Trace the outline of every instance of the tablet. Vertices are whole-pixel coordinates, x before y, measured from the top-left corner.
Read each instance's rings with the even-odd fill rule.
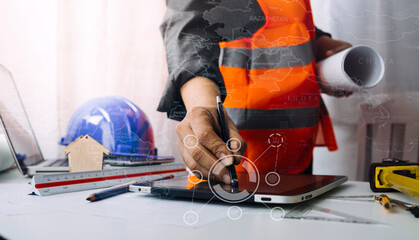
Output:
[[[238,203],[242,202],[255,203],[264,203],[289,204],[302,202],[316,197],[346,182],[348,178],[345,176],[321,175],[280,175],[276,173],[260,174],[256,176],[250,176],[246,173],[238,173],[239,184],[237,188],[230,185],[218,182],[201,180],[193,177],[184,177],[144,184],[135,184],[130,186],[130,191],[147,193],[169,198],[180,198],[223,201],[229,203]]]

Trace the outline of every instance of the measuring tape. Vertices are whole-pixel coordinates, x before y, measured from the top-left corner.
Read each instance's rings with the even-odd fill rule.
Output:
[[[305,204],[301,204],[296,207],[285,214],[284,218],[292,219],[311,220],[331,221],[336,222],[354,223],[367,224],[384,224],[379,222],[372,220],[359,217],[344,213],[330,209],[322,207],[311,205]],[[334,215],[339,217],[331,217],[309,216],[305,216],[312,210]]]
[[[32,179],[32,186],[34,186],[34,193],[43,196],[63,193],[110,187],[132,181],[151,181],[155,179],[170,175],[174,175],[175,177],[187,175],[185,164],[177,164],[171,164],[155,165],[136,167],[119,168],[106,170],[68,173],[59,174],[35,175]]]

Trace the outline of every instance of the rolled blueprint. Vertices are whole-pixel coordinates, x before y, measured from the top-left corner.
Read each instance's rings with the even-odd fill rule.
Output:
[[[382,80],[385,69],[384,62],[381,56],[372,48],[365,46],[354,46],[325,59],[317,64],[316,67],[319,78],[320,84],[333,89],[353,91],[358,89],[374,87],[376,85]]]

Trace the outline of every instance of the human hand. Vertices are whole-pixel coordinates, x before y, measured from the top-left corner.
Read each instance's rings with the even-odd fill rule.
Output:
[[[226,143],[219,137],[220,129],[218,121],[218,117],[217,108],[213,107],[194,107],[189,111],[184,119],[177,125],[176,130],[178,137],[178,147],[185,163],[196,175],[202,175],[197,177],[202,178],[216,180],[229,184],[231,183],[230,175],[228,170],[225,166],[233,164],[239,164],[242,158],[238,156],[233,157],[227,155],[242,155],[246,149],[246,143],[239,133],[235,125],[226,112],[225,113],[226,120],[229,131],[229,136],[231,140],[229,141],[230,147],[230,151],[227,147]],[[221,164],[215,164],[220,158]],[[211,174],[209,171],[214,164]],[[201,174],[196,174],[198,172]]]
[[[327,36],[322,36],[316,39],[316,60],[319,61],[331,56],[348,48],[352,47],[353,46],[349,43],[343,41],[335,40]],[[354,92],[345,90],[333,88],[332,86],[327,86],[320,84],[321,89],[322,93],[325,93],[331,96],[338,97],[347,97],[349,96]]]
[[[352,47],[350,43],[338,40],[335,40],[327,36],[322,36],[316,39],[316,61],[320,61],[346,49]]]

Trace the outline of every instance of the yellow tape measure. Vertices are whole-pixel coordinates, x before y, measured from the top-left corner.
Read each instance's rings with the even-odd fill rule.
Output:
[[[371,164],[370,171],[370,186],[372,191],[377,192],[387,192],[397,190],[415,197],[419,199],[419,164],[411,163],[407,161],[396,159],[384,159],[382,163],[375,163]]]

